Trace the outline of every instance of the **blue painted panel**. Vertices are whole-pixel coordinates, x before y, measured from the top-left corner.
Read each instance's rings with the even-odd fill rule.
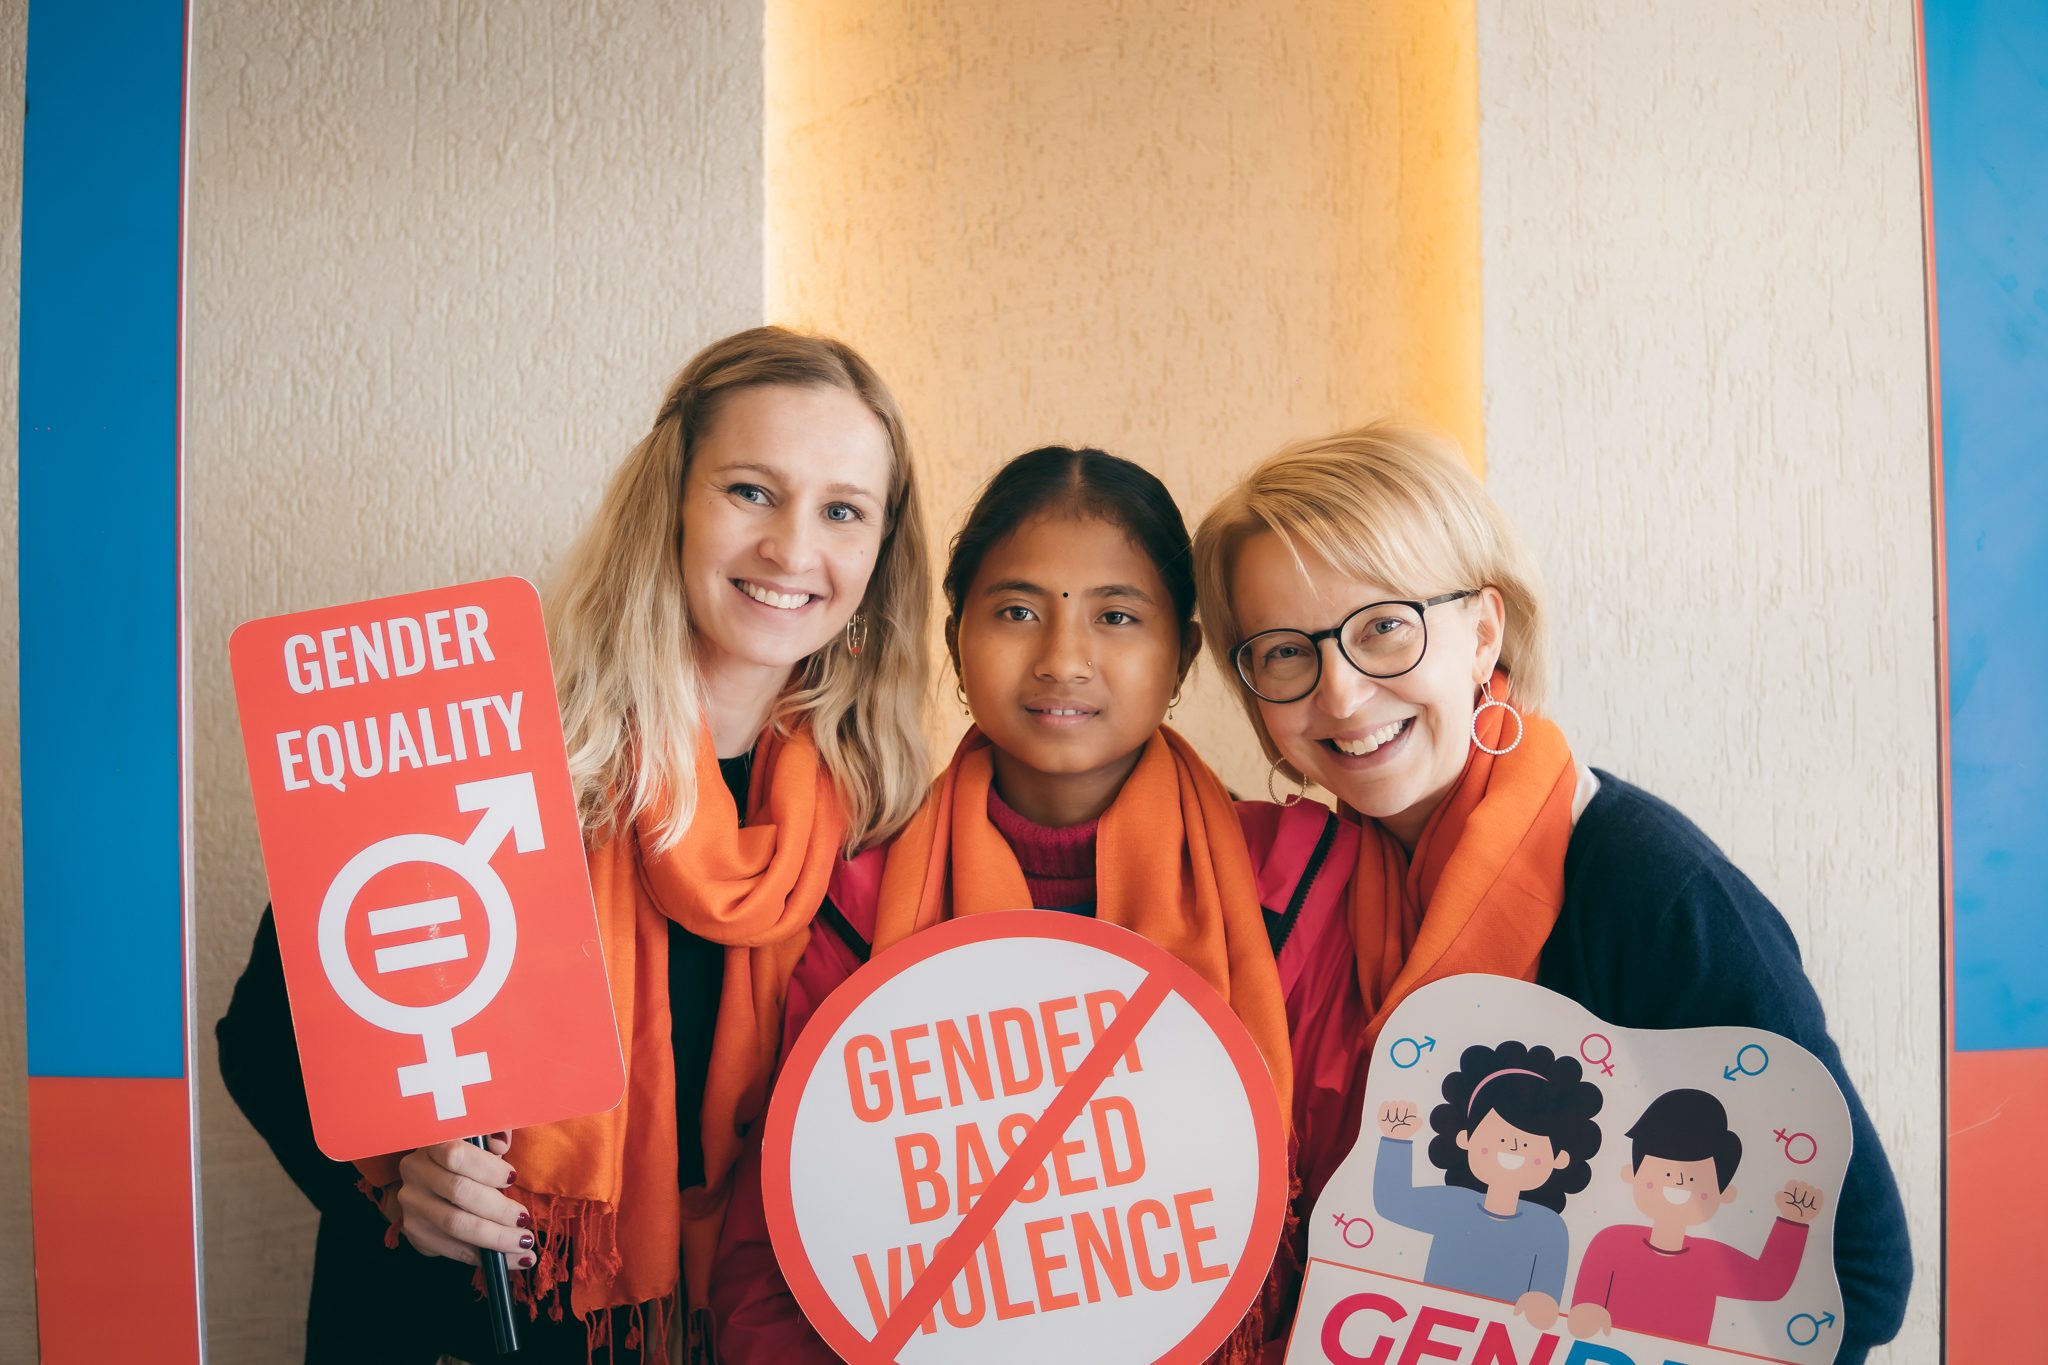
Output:
[[[180,0],[36,3],[29,13],[22,243],[19,529],[22,760],[28,1071],[37,1076],[177,1077],[184,1074],[184,940],[180,865],[178,403],[181,182],[185,12]]]
[[[1960,1051],[2048,1046],[2048,727],[2040,718],[2040,696],[2048,681],[2048,7],[2036,0],[1928,0],[1924,8],[1940,362],[1950,695],[1956,1038]]]

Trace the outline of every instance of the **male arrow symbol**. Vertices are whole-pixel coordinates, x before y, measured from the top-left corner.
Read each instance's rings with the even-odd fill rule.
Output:
[[[483,815],[465,845],[488,861],[497,851],[508,833],[512,836],[518,853],[536,852],[545,846],[532,772],[520,772],[497,778],[478,780],[458,785],[454,790],[459,810],[466,812],[483,811]]]

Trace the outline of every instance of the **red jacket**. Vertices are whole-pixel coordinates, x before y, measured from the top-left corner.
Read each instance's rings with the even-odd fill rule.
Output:
[[[1261,902],[1280,947],[1278,965],[1287,1004],[1295,1078],[1294,1119],[1296,1145],[1320,1170],[1303,1169],[1302,1213],[1309,1210],[1342,1152],[1322,1153],[1335,1142],[1362,1050],[1363,1021],[1345,1018],[1346,974],[1354,971],[1343,897],[1357,853],[1358,828],[1311,802],[1283,807],[1264,802],[1238,802],[1238,812],[1250,851]],[[737,1168],[710,1292],[718,1359],[726,1364],[830,1362],[837,1359],[804,1319],[775,1260],[763,1212],[758,1126]],[[783,1036],[784,1056],[827,995],[856,970],[863,957],[822,913],[789,987]],[[884,852],[875,848],[841,864],[828,892],[832,906],[863,942],[871,939]]]

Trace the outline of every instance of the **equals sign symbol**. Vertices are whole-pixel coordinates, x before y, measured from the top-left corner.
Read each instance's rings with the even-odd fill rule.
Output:
[[[381,974],[463,960],[469,955],[465,935],[458,933],[444,936],[431,936],[375,950],[376,970]],[[454,922],[460,918],[459,902],[453,896],[369,911],[367,919],[371,937],[379,937]]]

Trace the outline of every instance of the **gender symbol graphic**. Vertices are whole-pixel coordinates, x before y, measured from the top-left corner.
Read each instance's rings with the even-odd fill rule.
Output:
[[[509,833],[519,853],[543,849],[542,825],[531,772],[459,784],[454,790],[458,810],[483,814],[465,843],[432,834],[403,834],[380,840],[353,856],[335,877],[323,900],[317,931],[321,966],[343,1003],[369,1024],[393,1033],[419,1035],[425,1047],[424,1061],[397,1068],[401,1095],[432,1094],[438,1120],[466,1115],[465,1087],[491,1080],[487,1053],[457,1053],[452,1031],[480,1013],[495,998],[509,974],[516,947],[516,916],[506,887],[489,862]],[[364,982],[346,951],[346,923],[364,886],[379,873],[406,863],[431,863],[451,870],[475,890],[485,911],[489,939],[477,975],[448,1001],[426,1006],[402,1005],[383,998]],[[466,935],[452,934],[397,943],[374,952],[378,975],[468,958]],[[444,898],[367,910],[369,934],[375,939],[453,921],[460,915],[456,898]]]
[[[1796,1346],[1809,1346],[1818,1339],[1821,1329],[1832,1326],[1836,1317],[1830,1312],[1819,1317],[1804,1313],[1798,1314],[1789,1319],[1786,1328],[1788,1338]]]
[[[1600,1033],[1589,1033],[1582,1040],[1580,1051],[1581,1058],[1590,1065],[1599,1067],[1603,1075],[1611,1077],[1616,1073],[1611,1060],[1613,1053],[1612,1041],[1605,1035]],[[1593,1055],[1593,1049],[1596,1043],[1603,1049],[1598,1056]]]
[[[1374,1233],[1373,1223],[1363,1217],[1352,1217],[1342,1213],[1334,1214],[1335,1222],[1346,1245],[1354,1249],[1363,1249],[1372,1243]],[[1362,1236],[1355,1230],[1363,1228]]]
[[[1809,1134],[1802,1132],[1788,1134],[1784,1128],[1774,1130],[1774,1139],[1784,1145],[1786,1157],[1794,1164],[1807,1164],[1814,1159],[1818,1151],[1817,1141]]]
[[[1389,1056],[1394,1066],[1403,1069],[1409,1069],[1417,1065],[1424,1051],[1433,1050],[1436,1045],[1436,1040],[1427,1034],[1421,1042],[1409,1037],[1400,1038],[1390,1045]],[[1404,1045],[1407,1050],[1406,1059],[1402,1060]]]
[[[1754,1076],[1762,1074],[1769,1066],[1769,1054],[1763,1046],[1751,1042],[1739,1049],[1732,1066],[1724,1068],[1723,1075],[1725,1080],[1733,1080],[1737,1075]]]

